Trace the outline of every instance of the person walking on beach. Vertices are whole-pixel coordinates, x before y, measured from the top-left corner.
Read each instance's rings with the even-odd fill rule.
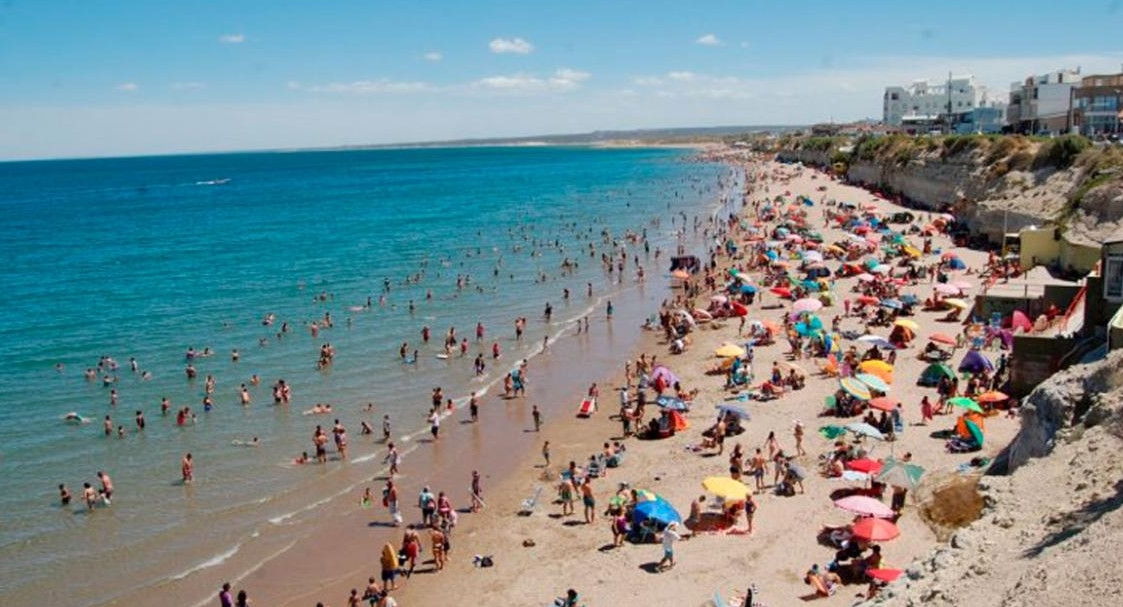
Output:
[[[542,449],[542,453],[545,463],[544,467],[548,468],[550,465],[550,443],[548,440],[544,442]]]
[[[591,484],[591,478],[586,476],[581,485],[581,491],[584,510],[584,516],[586,524],[591,524],[595,522],[596,510],[596,503]]]
[[[532,405],[532,417],[534,425],[534,430],[536,433],[540,431],[541,421],[542,421],[540,409],[536,405]]]
[[[440,418],[439,408],[434,407],[429,416],[430,430],[433,440],[435,441],[439,440]]]
[[[227,582],[223,584],[219,594],[220,607],[234,607],[234,603],[233,596],[231,592],[231,584]]]
[[[482,488],[480,475],[478,471],[473,470],[471,478],[470,490],[471,492],[471,512],[476,513],[483,509],[485,505],[482,499]]]
[[[612,319],[614,308],[611,300],[608,300],[606,307],[606,317],[609,321]]]
[[[392,479],[388,479],[383,491],[383,504],[388,508],[392,521],[392,525],[396,527],[401,525],[403,518],[400,509],[398,491]]]
[[[800,420],[795,420],[793,430],[793,434],[796,446],[796,452],[798,456],[806,455],[806,451],[803,447],[804,427]]]
[[[108,474],[102,471],[98,471],[97,476],[102,486],[99,493],[104,504],[108,507],[111,503],[111,500],[114,490],[113,482]]]
[[[674,543],[681,539],[686,539],[690,536],[679,532],[678,523],[671,521],[663,531],[662,540],[664,555],[656,567],[660,572],[673,568],[676,564],[674,556]]]
[[[478,398],[475,392],[470,393],[469,406],[470,418],[473,423],[479,422],[478,421],[479,403]]]

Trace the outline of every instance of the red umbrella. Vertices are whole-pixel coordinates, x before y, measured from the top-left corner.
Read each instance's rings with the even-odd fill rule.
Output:
[[[870,518],[865,518],[852,525],[852,536],[856,539],[869,542],[886,541],[897,538],[900,534],[898,527],[893,523],[887,520],[872,517]]]
[[[733,302],[731,305],[733,311],[735,315],[739,317],[745,317],[748,313],[748,308],[742,304],[738,302]]]
[[[869,577],[887,583],[894,581],[903,573],[903,570],[897,569],[868,569],[866,572]]]
[[[857,303],[864,305],[874,305],[878,304],[880,300],[875,297],[869,296],[861,296],[856,299]]]
[[[1026,331],[1031,331],[1033,326],[1032,323],[1027,315],[1020,311],[1014,311],[1011,320],[1011,328],[1021,328]]]
[[[933,342],[953,346],[957,345],[956,339],[952,337],[945,334],[939,333],[934,333],[929,336],[929,340]]]
[[[858,459],[846,463],[846,468],[857,471],[872,474],[879,472],[882,467],[882,462],[877,461],[866,458]]]
[[[789,298],[792,297],[792,293],[790,289],[785,288],[781,287],[774,287],[770,289],[770,292],[781,297]]]
[[[897,400],[889,397],[878,397],[867,401],[872,408],[888,412],[891,412],[900,403]]]

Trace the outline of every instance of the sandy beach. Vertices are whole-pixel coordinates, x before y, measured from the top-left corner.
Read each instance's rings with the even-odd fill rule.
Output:
[[[835,553],[816,539],[822,526],[850,523],[852,516],[832,506],[831,494],[860,483],[827,479],[813,472],[804,483],[805,493],[783,498],[766,489],[755,496],[759,506],[753,535],[703,532],[676,547],[677,567],[663,574],[655,571],[663,552],[657,543],[612,548],[612,533],[603,509],[620,482],[659,493],[686,516],[692,501],[704,495],[710,508],[714,499],[700,486],[703,477],[728,475],[728,452],[738,443],[750,456],[774,430],[783,450],[794,451],[793,422],[800,419],[806,427],[805,454],[795,460],[811,471],[819,469],[815,460],[834,445],[817,432],[821,426],[855,421],[819,417],[825,398],[837,389],[837,380],[815,374],[815,359],[800,362],[810,375],[804,388],[772,401],[743,403],[752,415],[743,435],[727,438],[724,455],[694,453],[688,447],[701,443],[701,433],[717,419],[715,406],[730,398],[722,376],[705,373],[719,361],[712,352],[723,342],[738,341],[736,319],[701,324],[687,353],[671,356],[661,336],[648,332],[637,351],[653,355],[676,372],[686,390],[697,390],[687,429],[665,440],[628,439],[625,463],[594,483],[598,513],[595,524],[585,525],[580,513],[562,518],[555,502],[557,475],[569,460],[585,461],[607,441],[622,439],[614,390],[623,383],[623,361],[604,369],[601,410],[589,420],[566,415],[549,419],[533,442],[551,441],[553,466],[544,469],[540,454],[513,463],[514,474],[497,486],[485,486],[486,508],[479,514],[460,516],[448,567],[437,573],[426,563],[395,595],[404,605],[471,604],[545,605],[575,587],[586,605],[701,605],[718,593],[727,598],[755,583],[762,604],[797,605],[813,591],[802,579],[811,564],[826,565]],[[959,333],[961,325],[935,321],[941,313],[918,311],[914,319],[920,326],[913,348],[899,352],[892,395],[903,403],[906,430],[894,442],[874,445],[871,458],[908,453],[928,472],[899,519],[900,538],[882,544],[886,567],[903,568],[939,542],[938,534],[919,516],[915,502],[975,456],[994,456],[1017,432],[1018,421],[997,416],[988,420],[986,445],[981,453],[949,454],[935,432],[951,428],[956,416],[939,414],[929,426],[919,426],[921,396],[936,398],[936,389],[916,387],[915,380],[928,364],[917,357],[918,348],[932,332]],[[861,189],[841,184],[812,169],[768,163],[749,169],[779,176],[779,181],[757,184],[751,201],[780,194],[876,205],[882,211],[904,210]],[[355,572],[349,578],[332,580],[290,605],[316,597],[328,604],[344,602],[351,588],[363,588],[364,577]],[[778,321],[791,305],[767,294],[750,309],[748,318]],[[786,343],[756,348],[754,366],[758,382],[776,360],[785,360]],[[849,604],[866,591],[865,583],[845,586],[822,604]],[[369,575],[378,575],[377,544],[355,549],[352,563],[366,558]],[[808,215],[829,243],[845,236],[833,226],[823,228],[818,205]],[[542,497],[533,516],[517,516],[521,502],[542,487]],[[986,262],[986,253],[954,248],[971,269]],[[836,280],[833,291],[841,298],[853,296],[854,277]],[[588,386],[574,381],[560,400],[578,403]],[[924,283],[901,290],[925,299],[932,287]],[[472,564],[474,555],[492,556],[495,567],[477,568]],[[546,397],[532,388],[525,402],[510,405],[527,411],[536,398]],[[824,320],[843,313],[838,303],[819,312]],[[945,251],[953,248],[945,236],[936,236],[934,246]],[[843,319],[841,329],[861,330],[857,319]],[[417,508],[405,508],[407,523],[420,519]],[[430,557],[427,542],[421,560]],[[962,349],[950,363],[957,365]],[[256,587],[267,580],[251,580]]]

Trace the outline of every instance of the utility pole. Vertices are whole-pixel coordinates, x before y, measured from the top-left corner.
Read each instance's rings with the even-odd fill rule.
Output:
[[[951,83],[952,79],[952,73],[949,69],[946,87],[947,93],[947,110],[945,118],[946,130],[947,134],[951,134],[952,106],[952,87]]]

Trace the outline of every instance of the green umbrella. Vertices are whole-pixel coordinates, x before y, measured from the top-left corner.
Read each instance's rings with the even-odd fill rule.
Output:
[[[919,466],[899,461],[892,458],[885,461],[881,472],[877,475],[876,480],[882,483],[913,490],[918,486],[921,478],[925,472],[923,468]]]
[[[969,420],[964,420],[966,426],[980,448],[984,445],[984,434],[980,428],[973,422]]]
[[[972,399],[965,397],[956,397],[948,400],[947,402],[952,405],[966,409],[980,414],[984,413],[981,407]]]

